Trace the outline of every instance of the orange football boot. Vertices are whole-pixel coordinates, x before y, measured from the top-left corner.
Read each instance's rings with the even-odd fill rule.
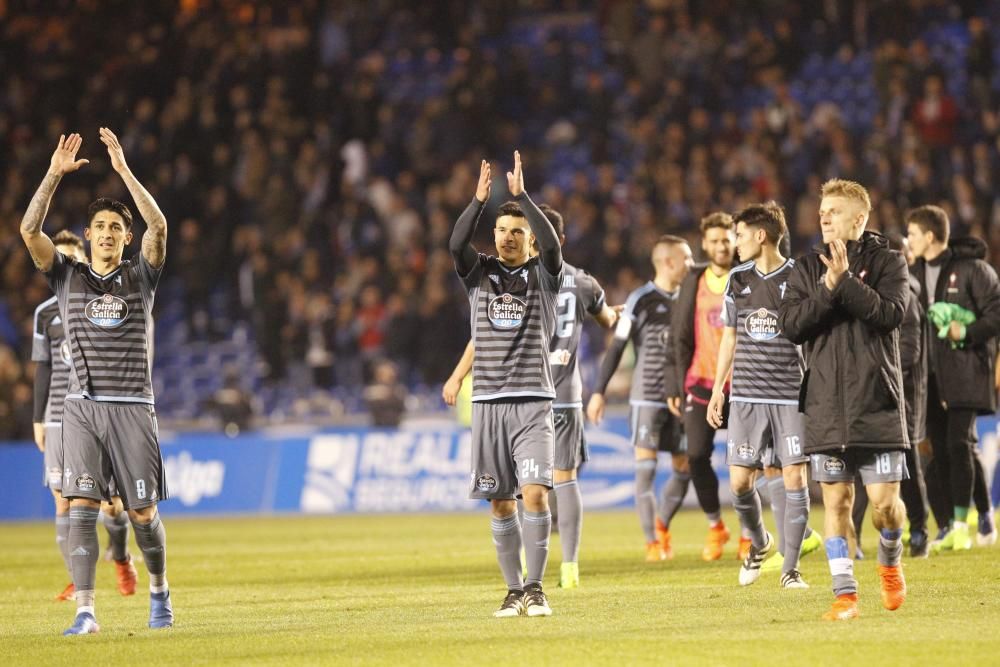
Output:
[[[849,620],[859,617],[857,593],[853,594],[845,594],[837,596],[830,610],[821,617],[825,620],[829,620],[833,621],[840,620]]]
[[[878,572],[881,582],[881,597],[883,605],[887,610],[893,611],[899,608],[904,602],[906,597],[907,589],[903,575],[901,565],[891,566],[878,565]]]
[[[723,522],[721,520],[716,526],[710,527],[702,553],[703,560],[710,561],[721,559],[724,544],[730,539],[730,533]]]

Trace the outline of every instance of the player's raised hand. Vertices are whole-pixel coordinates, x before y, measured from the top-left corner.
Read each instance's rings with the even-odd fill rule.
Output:
[[[101,141],[106,145],[112,166],[116,172],[120,173],[127,168],[123,150],[115,134],[108,128],[101,127],[99,131]]]
[[[514,151],[514,165],[513,172],[507,172],[508,186],[511,194],[516,197],[524,191],[524,183],[521,159],[519,151]]]
[[[825,283],[828,289],[833,290],[840,281],[843,276],[848,270],[849,264],[846,245],[843,240],[837,239],[829,244],[831,258],[827,259],[823,254],[819,255],[820,259],[827,268],[825,279]]]
[[[76,160],[76,156],[82,144],[82,136],[76,133],[67,136],[61,134],[58,145],[52,156],[50,164],[50,172],[62,176],[66,174],[77,170],[85,164],[89,164],[89,160],[84,159]]]
[[[481,165],[479,179],[476,192],[476,199],[480,202],[485,202],[489,199],[491,188],[491,169],[490,165],[486,160],[482,160]]]

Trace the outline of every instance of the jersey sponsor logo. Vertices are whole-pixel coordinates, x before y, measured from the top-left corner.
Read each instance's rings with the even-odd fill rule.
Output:
[[[478,477],[475,482],[477,490],[484,492],[495,490],[498,484],[496,478],[489,474],[483,474]]]
[[[495,328],[508,330],[520,327],[526,314],[526,304],[523,300],[508,293],[493,298],[488,305],[488,317]]]
[[[749,314],[748,314],[745,320],[745,331],[752,339],[762,341],[770,340],[776,338],[779,334],[777,314],[772,312],[765,308],[761,308]]]
[[[85,315],[89,321],[98,326],[106,328],[116,328],[124,323],[129,312],[127,303],[119,297],[109,294],[105,294],[88,303],[85,308]]]
[[[93,477],[86,473],[84,473],[76,477],[75,484],[76,488],[83,491],[91,491],[95,489],[96,483]]]
[[[845,471],[846,467],[845,462],[841,459],[833,457],[830,457],[824,460],[823,465],[824,470],[829,473],[840,473]]]
[[[561,349],[563,350],[556,350],[551,352],[549,356],[549,361],[550,365],[562,366],[570,364],[571,356],[569,350]]]

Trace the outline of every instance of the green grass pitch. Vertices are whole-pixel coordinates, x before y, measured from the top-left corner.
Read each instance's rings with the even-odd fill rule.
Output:
[[[637,519],[632,512],[586,514],[580,567],[582,588],[558,590],[559,538],[554,535],[546,586],[555,615],[549,618],[492,619],[491,613],[505,595],[485,515],[444,515],[179,519],[164,515],[168,536],[168,570],[177,622],[172,630],[147,630],[146,574],[140,563],[140,593],[124,599],[114,590],[112,566],[102,561],[98,571],[98,636],[62,638],[59,633],[72,621],[73,605],[51,599],[67,582],[54,545],[53,529],[48,523],[0,524],[0,661],[4,665],[386,664],[391,665],[772,665],[1000,665],[1000,548],[985,548],[918,561],[904,560],[910,596],[897,613],[881,609],[874,559],[874,530],[866,526],[870,557],[855,566],[861,589],[861,619],[835,625],[819,619],[832,600],[826,563],[821,552],[804,558],[801,569],[812,589],[786,592],[777,587],[778,574],[765,574],[754,587],[738,587],[734,538],[721,562],[705,563],[699,559],[705,520],[696,512],[683,512],[674,523],[676,559],[660,564],[645,564]],[[821,512],[815,511],[811,523],[821,527]],[[735,516],[726,514],[728,526],[736,526]]]

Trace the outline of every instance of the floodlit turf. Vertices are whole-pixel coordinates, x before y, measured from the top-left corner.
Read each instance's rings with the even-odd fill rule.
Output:
[[[566,591],[558,589],[559,542],[555,536],[546,587],[554,613],[551,618],[491,618],[505,591],[494,558],[487,517],[475,515],[300,517],[183,520],[167,516],[169,577],[177,623],[170,631],[147,630],[146,575],[140,563],[140,594],[124,599],[114,590],[112,565],[99,564],[97,615],[103,629],[99,635],[64,639],[59,633],[72,622],[73,606],[51,600],[66,584],[49,524],[5,524],[0,526],[0,654],[1,664],[118,665],[209,664],[374,664],[468,665],[601,664],[840,665],[997,664],[1000,647],[1000,547],[905,562],[910,597],[897,613],[881,609],[872,550],[856,569],[861,585],[861,619],[836,625],[818,619],[831,601],[825,558],[818,552],[804,559],[801,568],[811,590],[781,591],[772,572],[749,588],[738,587],[734,539],[721,562],[705,563],[699,559],[705,524],[701,515],[685,511],[674,523],[676,559],[660,564],[646,564],[637,520],[633,513],[593,513],[586,516],[580,569],[582,588]]]

